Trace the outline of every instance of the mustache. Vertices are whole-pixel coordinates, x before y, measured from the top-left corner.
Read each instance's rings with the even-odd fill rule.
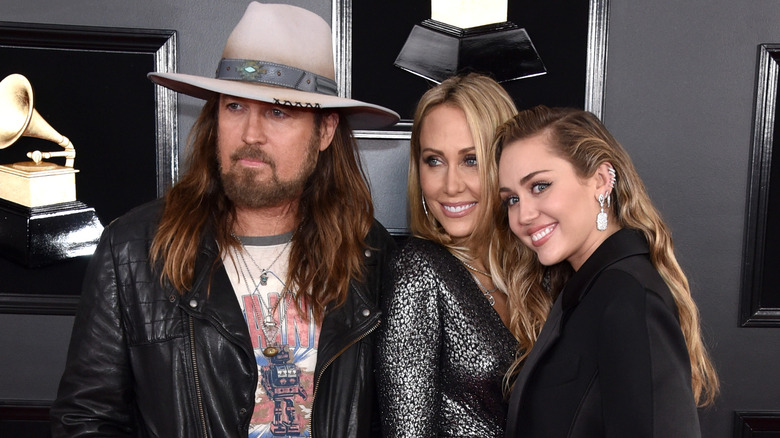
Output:
[[[229,158],[233,164],[242,159],[248,159],[259,160],[265,162],[273,169],[275,169],[275,163],[270,155],[260,148],[250,145],[244,145],[232,153]]]

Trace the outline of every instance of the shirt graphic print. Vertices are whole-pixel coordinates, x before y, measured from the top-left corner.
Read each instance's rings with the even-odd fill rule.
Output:
[[[263,237],[239,237],[245,247],[243,252],[233,253],[233,260],[226,256],[225,266],[247,323],[258,370],[258,381],[255,393],[255,406],[249,430],[249,438],[308,437],[314,387],[314,371],[316,363],[319,330],[310,311],[306,321],[296,310],[294,304],[295,294],[290,291],[284,293],[289,255],[289,243],[293,233]],[[266,356],[263,351],[272,346],[276,351],[275,355]],[[273,324],[264,326],[264,322]]]

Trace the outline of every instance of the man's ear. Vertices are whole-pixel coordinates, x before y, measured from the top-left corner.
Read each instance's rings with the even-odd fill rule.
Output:
[[[334,137],[339,121],[339,114],[335,112],[323,114],[320,125],[320,140],[319,151],[323,151],[329,147]]]

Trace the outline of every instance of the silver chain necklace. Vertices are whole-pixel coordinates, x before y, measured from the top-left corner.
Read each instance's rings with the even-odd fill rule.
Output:
[[[274,318],[274,314],[286,296],[288,289],[285,283],[270,269],[279,259],[286,250],[292,239],[290,239],[285,245],[276,257],[266,269],[261,269],[252,256],[245,247],[241,244],[241,251],[236,249],[235,252],[241,260],[245,269],[239,268],[239,272],[243,278],[249,293],[257,297],[257,302],[264,306],[267,312],[260,326],[265,336],[268,345],[262,351],[264,356],[268,357],[272,357],[278,354],[281,348],[276,342],[276,337],[279,331],[279,325],[281,321],[281,308],[280,311],[279,322]],[[270,298],[267,305],[258,292],[259,287],[267,285],[268,277],[269,273],[279,280],[283,288],[281,293],[277,301],[271,309]],[[257,269],[261,271],[260,281],[257,283],[252,275],[252,271],[243,254],[245,251]],[[254,287],[253,289],[247,279],[247,273]],[[257,309],[254,309],[253,315],[258,314]],[[255,300],[252,300],[252,305],[254,306]]]
[[[270,273],[278,278],[271,269],[285,251],[290,244],[292,240],[292,235],[282,249],[268,266],[267,268],[261,268],[254,259],[251,254],[247,251],[250,259],[257,269],[261,272],[259,284],[263,286],[267,285],[268,278],[268,274]],[[243,257],[243,253],[239,253],[242,260],[246,266],[246,262]],[[232,236],[241,242],[239,238],[233,233]],[[246,250],[242,242],[241,243],[242,249]],[[280,279],[279,279],[281,283],[285,283]]]
[[[492,295],[492,293],[497,291],[497,286],[490,290],[486,288],[474,273],[479,273],[490,279],[492,276],[487,272],[479,269],[473,266],[465,261],[461,260],[461,261],[465,267],[474,272],[472,275],[479,288],[488,301],[491,306],[495,306],[495,299]]]
[[[489,278],[491,277],[491,274],[485,271],[478,269],[475,267],[464,261],[460,261],[470,270],[481,274]]]
[[[497,291],[497,286],[489,290],[484,286],[477,276],[472,274],[472,276],[480,289],[489,302],[491,306],[495,306],[495,299],[492,295],[492,293]]]

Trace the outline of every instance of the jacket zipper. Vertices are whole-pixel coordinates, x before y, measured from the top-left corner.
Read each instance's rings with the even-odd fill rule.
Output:
[[[195,348],[195,344],[194,321],[192,315],[189,315],[189,321],[191,348],[191,357],[193,368],[193,374],[195,382],[195,387],[197,402],[197,406],[199,411],[204,437],[208,437],[209,435],[205,417],[205,413],[202,398],[202,391],[199,376]]]
[[[314,438],[314,435],[312,425],[312,421],[314,417],[315,405],[317,400],[316,396],[321,379],[327,368],[345,351],[352,346],[366,337],[374,331],[380,326],[380,321],[377,321],[377,323],[367,331],[347,345],[331,358],[328,361],[323,367],[315,383],[313,394],[312,408],[311,410],[312,414],[308,422],[308,427],[310,434],[310,438]]]

